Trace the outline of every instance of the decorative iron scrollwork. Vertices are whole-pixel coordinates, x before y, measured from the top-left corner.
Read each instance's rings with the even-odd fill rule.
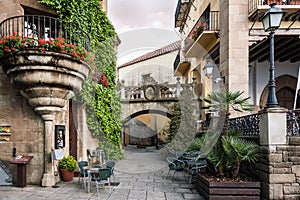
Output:
[[[300,114],[300,110],[289,110],[287,113],[287,135],[290,136],[300,136],[299,130]]]
[[[260,131],[259,126],[260,119],[260,115],[258,114],[251,114],[253,115],[249,115],[241,117],[230,119],[230,127],[231,129],[238,130],[242,131],[244,136],[258,136]]]

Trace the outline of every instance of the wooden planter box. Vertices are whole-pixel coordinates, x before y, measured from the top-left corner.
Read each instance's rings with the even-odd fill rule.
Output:
[[[196,177],[196,188],[205,199],[214,200],[255,200],[259,200],[260,198],[260,182],[217,182],[208,180],[205,176],[201,174],[197,174]]]

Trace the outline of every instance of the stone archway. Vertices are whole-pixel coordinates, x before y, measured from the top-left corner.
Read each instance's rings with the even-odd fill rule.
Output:
[[[297,78],[293,77],[295,76],[287,75],[283,75],[276,78],[275,77],[276,85],[276,95],[279,91],[281,92],[284,90],[294,91],[295,93],[297,82]],[[260,105],[259,103],[260,108],[264,108],[264,107],[266,104],[268,96],[268,84],[263,90],[263,91],[260,98]]]
[[[156,146],[158,149],[158,144],[165,142],[165,128],[169,125],[168,119],[170,119],[171,114],[160,110],[150,110],[142,110],[132,114],[126,118],[123,122],[123,126],[122,141],[123,145],[127,146],[128,145],[137,145],[137,147],[150,146]]]

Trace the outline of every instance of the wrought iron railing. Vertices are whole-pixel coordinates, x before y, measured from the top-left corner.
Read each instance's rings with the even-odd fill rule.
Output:
[[[287,135],[290,136],[300,136],[300,126],[299,128],[300,122],[300,110],[289,110],[287,113]]]
[[[254,114],[250,115],[247,115],[242,117],[234,118],[230,119],[230,128],[235,130],[239,130],[243,132],[243,136],[259,136],[260,131],[259,127],[260,119],[260,115],[258,114]]]
[[[183,55],[183,53],[181,49],[178,51],[178,53],[173,64],[174,73],[176,71],[179,66],[178,66],[180,62],[191,62],[191,59],[189,58],[185,58]]]
[[[182,15],[187,16],[189,11],[189,9],[191,5],[191,0],[178,0],[178,1],[175,13],[175,27],[180,27],[183,22],[178,22],[180,21],[179,17],[181,13],[182,14],[184,14]],[[181,20],[185,20],[186,19],[181,19]],[[183,6],[184,3],[184,8]]]
[[[76,45],[81,44],[88,52],[90,49],[90,40],[88,34],[76,25],[72,23],[63,21],[59,19],[47,16],[31,15],[25,15],[21,16],[17,16],[9,18],[5,20],[0,23],[0,36],[10,36],[16,33],[20,36],[25,37],[31,37],[35,39],[42,38],[46,40],[48,39],[63,38],[67,41],[67,43]]]
[[[220,29],[219,24],[220,26],[219,11],[211,11],[209,12],[209,16],[207,19],[205,14],[202,15],[195,24],[186,38],[184,42],[184,53],[186,53],[197,39],[203,32],[208,31],[219,31]]]
[[[251,13],[258,8],[258,6],[266,5],[270,5],[272,3],[277,3],[275,4],[283,6],[288,5],[300,5],[300,0],[284,0],[286,1],[282,0],[248,0],[249,5],[248,9],[249,7],[249,13]]]
[[[178,53],[173,64],[174,73],[176,71],[178,66],[180,62],[180,54]]]

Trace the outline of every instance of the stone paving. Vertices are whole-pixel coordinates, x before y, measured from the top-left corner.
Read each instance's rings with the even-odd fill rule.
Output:
[[[83,200],[87,199],[90,200],[98,199],[115,200],[203,200],[204,198],[200,195],[192,184],[188,184],[184,171],[174,175],[174,179],[171,175],[167,176],[168,172],[167,164],[164,158],[158,151],[146,149],[141,150],[129,147],[125,152],[125,159],[117,162],[115,168],[115,181],[120,184],[112,186],[112,192],[110,195],[108,187],[100,190],[99,198],[97,195],[95,184],[92,184],[91,192],[87,194],[87,190],[82,187],[82,184],[78,184],[78,180],[76,176],[72,182],[59,182],[56,188],[50,187],[44,187],[28,185],[27,187],[21,188],[10,186],[0,186],[0,200],[22,200],[20,199],[41,200],[49,199],[54,200],[70,200],[68,199]],[[114,181],[113,177],[110,181]]]

